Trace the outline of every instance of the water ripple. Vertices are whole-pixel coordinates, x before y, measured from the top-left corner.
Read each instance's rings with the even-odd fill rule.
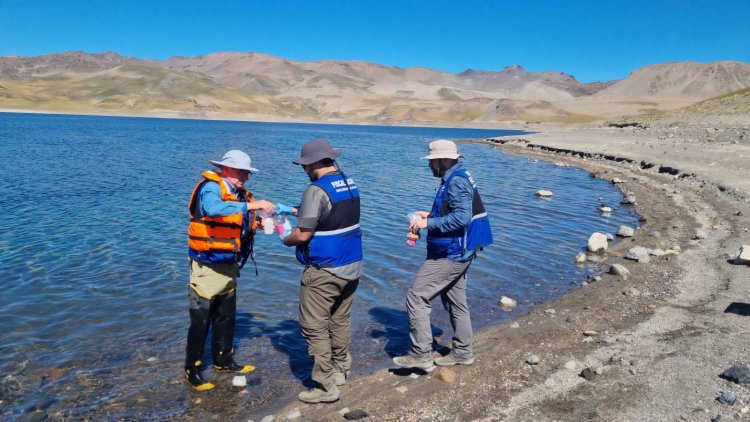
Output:
[[[429,141],[439,138],[477,138],[497,135],[499,131],[418,128],[278,124],[0,114],[0,195],[6,199],[6,218],[0,221],[0,250],[5,265],[0,272],[0,286],[11,299],[0,305],[0,320],[5,332],[0,347],[0,390],[13,414],[53,397],[50,407],[66,419],[148,419],[198,417],[180,375],[188,318],[186,244],[187,200],[202,171],[229,149],[248,149],[259,172],[248,183],[257,198],[296,204],[309,181],[301,169],[291,163],[306,140],[323,136],[345,151],[339,163],[361,188],[365,268],[353,309],[355,372],[409,347],[404,297],[425,254],[423,240],[414,248],[405,243],[407,213],[417,209],[428,210],[439,184],[421,158]],[[501,154],[496,148],[474,144],[461,144],[467,166],[477,178],[497,241],[471,266],[469,297],[476,328],[509,319],[537,303],[560,295],[594,268],[574,266],[572,259],[593,231],[614,232],[619,224],[636,225],[637,217],[630,208],[618,208],[609,218],[598,215],[600,204],[619,204],[622,194],[604,181],[591,178],[583,171]],[[246,396],[226,398],[218,412],[229,418],[292,396],[289,384],[297,384],[309,371],[309,359],[297,325],[300,267],[290,248],[283,247],[276,236],[257,235],[258,277],[249,261],[238,286],[237,358],[252,361],[264,370]],[[498,309],[497,299],[502,295],[517,297],[521,306],[509,314]],[[445,314],[436,306],[433,321],[437,331],[451,330]],[[533,195],[539,188],[555,191],[552,200],[540,200]]]

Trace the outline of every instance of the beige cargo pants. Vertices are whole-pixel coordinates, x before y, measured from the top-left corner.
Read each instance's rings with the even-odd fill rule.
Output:
[[[349,370],[351,365],[350,345],[351,341],[351,309],[354,296],[359,280],[346,280],[333,275],[324,270],[308,266],[302,273],[299,304],[301,333],[307,341],[309,353],[313,359],[312,379],[326,390],[333,386],[333,374],[338,371],[345,372]]]

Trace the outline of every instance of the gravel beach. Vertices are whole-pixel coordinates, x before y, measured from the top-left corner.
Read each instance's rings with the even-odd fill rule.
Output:
[[[306,405],[297,401],[276,413],[274,420],[286,420],[289,415],[305,421],[337,421],[367,416],[366,420],[389,421],[493,421],[497,420],[580,421],[750,420],[750,386],[720,377],[730,366],[750,366],[750,266],[734,263],[742,245],[750,244],[750,179],[747,168],[750,151],[750,126],[743,122],[728,125],[716,122],[687,124],[673,121],[622,126],[600,125],[576,126],[528,125],[524,128],[537,134],[481,141],[494,143],[506,153],[583,168],[596,177],[614,181],[621,190],[634,196],[642,221],[633,236],[622,239],[603,252],[587,254],[589,260],[603,261],[630,274],[620,275],[605,273],[596,278],[575,281],[579,288],[553,302],[541,304],[519,320],[480,331],[475,338],[475,364],[417,374],[387,368],[350,379],[342,389],[342,400],[329,405]],[[651,259],[637,261],[625,258],[633,247],[647,248]]]

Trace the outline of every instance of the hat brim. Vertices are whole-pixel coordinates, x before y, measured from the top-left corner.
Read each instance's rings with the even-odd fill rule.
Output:
[[[209,163],[215,166],[223,168],[223,167],[227,167],[234,168],[240,170],[244,170],[249,171],[253,173],[259,172],[259,170],[255,168],[251,167],[247,168],[238,168],[227,165],[217,161],[209,160]]]
[[[463,158],[463,155],[455,153],[436,153],[423,157],[419,158],[421,159],[425,159],[429,160],[434,159],[454,159]]]
[[[300,159],[292,161],[293,164],[300,165],[309,165],[327,158],[334,160],[340,156],[342,152],[342,150],[338,148],[333,148],[332,153],[328,151],[322,151],[312,155],[300,158]]]

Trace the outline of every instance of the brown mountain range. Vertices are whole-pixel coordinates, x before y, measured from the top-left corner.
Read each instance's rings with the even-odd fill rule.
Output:
[[[659,64],[638,69],[621,81],[584,84],[561,71],[529,72],[518,66],[508,66],[500,71],[469,70],[456,74],[423,68],[401,68],[360,61],[293,61],[258,53],[221,53],[192,57],[175,57],[162,61],[124,57],[112,52],[98,54],[69,52],[35,57],[0,57],[0,109],[13,110],[260,120],[294,120],[399,124],[489,124],[514,120],[583,121],[622,115],[673,109],[750,87],[750,65],[736,62],[695,63],[691,62]]]

